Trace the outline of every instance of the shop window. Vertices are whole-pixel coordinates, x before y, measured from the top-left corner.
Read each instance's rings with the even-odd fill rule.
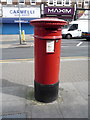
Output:
[[[48,5],[50,6],[54,6],[54,0],[48,0]]]
[[[70,6],[71,4],[71,0],[64,0],[64,6]]]
[[[1,0],[1,2],[6,2],[6,0]]]
[[[37,0],[37,2],[42,2],[42,0]]]
[[[12,0],[7,0],[7,4],[12,4]]]
[[[56,6],[63,6],[63,0],[56,0]]]
[[[75,24],[71,25],[68,31],[73,31],[78,29],[78,24]]]
[[[83,0],[78,0],[77,2],[77,6],[78,8],[82,8],[82,6]]]
[[[19,4],[25,4],[25,0],[19,0]]]
[[[36,0],[30,0],[31,5],[36,5]]]
[[[84,8],[88,8],[89,6],[89,0],[84,0]]]

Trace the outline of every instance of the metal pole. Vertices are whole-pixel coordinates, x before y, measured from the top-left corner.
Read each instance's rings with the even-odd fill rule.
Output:
[[[41,18],[44,17],[44,10],[45,4],[42,2],[40,5],[40,10]]]
[[[20,44],[22,44],[21,41],[21,23],[20,10],[20,5],[18,0],[18,4],[19,14],[19,38]]]
[[[77,2],[75,0],[75,4],[74,7],[75,9],[74,20],[78,19],[77,18]]]

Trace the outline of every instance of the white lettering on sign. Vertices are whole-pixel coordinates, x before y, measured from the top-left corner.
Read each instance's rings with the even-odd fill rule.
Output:
[[[54,45],[55,41],[53,40],[47,40],[46,43],[46,53],[54,53]]]
[[[58,8],[54,9],[52,8],[51,10],[49,7],[48,12],[49,13],[71,13],[71,9],[56,9]]]
[[[18,21],[20,20],[14,20],[15,23],[20,23],[18,22],[24,23],[28,23],[28,21],[22,20]]]

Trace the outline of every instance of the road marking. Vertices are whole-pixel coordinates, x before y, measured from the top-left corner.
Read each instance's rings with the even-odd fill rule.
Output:
[[[34,62],[34,58],[30,58],[32,59],[29,58],[27,59],[12,59],[4,60],[0,60],[0,64],[5,63],[15,63],[28,62]],[[76,56],[78,57],[62,57],[61,56],[60,61],[73,61],[86,60],[90,60],[90,57],[80,57]]]
[[[80,44],[75,45],[77,46],[61,46],[62,48],[67,47],[65,48],[70,47],[71,48],[79,46],[77,47],[88,47],[88,45],[80,46]]]
[[[0,63],[11,63],[14,62],[12,63],[20,62],[31,61],[35,60],[32,58],[30,59],[10,59],[4,60],[0,60]]]
[[[28,87],[33,87],[33,85],[28,85]]]
[[[77,47],[81,45],[83,42],[81,42],[76,45]]]
[[[86,46],[79,46],[82,47],[90,47],[88,45]]]
[[[77,56],[75,57],[61,57],[61,60],[59,61],[77,61],[84,60],[88,60],[86,61],[90,60],[90,57],[81,57]]]

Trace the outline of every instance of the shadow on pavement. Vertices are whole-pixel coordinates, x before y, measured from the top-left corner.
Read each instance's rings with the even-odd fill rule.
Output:
[[[2,79],[2,93],[11,95],[16,96],[27,99],[28,100],[35,100],[34,97],[34,90],[33,86],[28,86],[19,84],[12,82],[8,81],[10,80]],[[4,98],[3,97],[3,99],[4,99]]]

